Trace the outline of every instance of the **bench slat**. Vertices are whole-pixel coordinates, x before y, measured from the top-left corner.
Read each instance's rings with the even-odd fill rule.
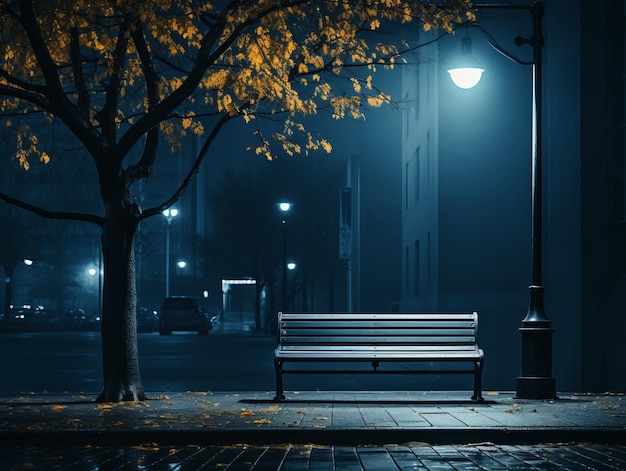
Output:
[[[334,343],[345,344],[353,343],[364,344],[393,343],[397,343],[410,344],[414,343],[437,344],[464,344],[475,343],[475,337],[471,336],[434,336],[422,337],[418,336],[406,337],[383,337],[363,335],[364,336],[338,336],[325,336],[295,337],[285,337],[281,338],[281,343],[286,344],[292,343],[299,344],[305,344],[309,343],[313,344],[322,343],[330,344]]]
[[[406,320],[425,320],[429,319],[436,320],[441,320],[445,322],[457,320],[477,320],[477,313],[287,313],[283,312],[278,314],[284,320],[338,320],[342,319],[349,320],[359,319],[366,320],[387,320],[391,319]]]
[[[475,330],[476,328],[473,322],[462,323],[422,322],[416,321],[412,322],[404,321],[385,322],[357,321],[318,322],[312,321],[307,322],[292,321],[288,322],[282,322],[280,326],[281,330],[291,330],[295,331],[299,330],[314,329],[326,330],[331,329],[398,329],[425,330],[423,331],[456,329],[465,330]]]
[[[475,331],[473,328],[453,328],[445,329],[441,328],[433,329],[420,329],[388,328],[384,329],[378,328],[358,328],[354,325],[349,328],[327,328],[281,329],[281,336],[286,337],[297,336],[301,337],[312,336],[357,336],[366,335],[383,337],[384,336],[428,337],[431,336],[473,336]]]
[[[344,345],[346,344],[337,345],[327,344],[329,345],[313,344],[315,345],[282,345],[276,348],[276,352],[285,351],[376,351],[413,351],[417,352],[428,351],[478,351],[478,346],[474,344],[456,345],[447,345],[443,346],[439,345],[393,345],[389,344],[369,345]]]
[[[443,351],[421,352],[396,352],[372,351],[368,352],[332,351],[322,351],[306,352],[298,351],[294,352],[284,351],[275,354],[280,358],[307,360],[330,360],[335,359],[367,361],[388,359],[389,360],[404,360],[408,361],[415,360],[429,361],[464,360],[477,360],[481,357],[479,352],[447,352]]]

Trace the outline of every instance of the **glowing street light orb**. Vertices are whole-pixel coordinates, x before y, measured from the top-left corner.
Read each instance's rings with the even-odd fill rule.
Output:
[[[292,204],[288,202],[281,202],[278,204],[279,210],[285,213],[289,211],[291,208]]]
[[[462,89],[470,89],[474,87],[478,84],[481,79],[484,69],[480,68],[468,67],[460,67],[462,68],[449,69],[448,72],[454,84],[458,87]]]

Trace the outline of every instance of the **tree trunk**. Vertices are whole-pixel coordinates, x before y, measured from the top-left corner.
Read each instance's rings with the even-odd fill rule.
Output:
[[[98,402],[140,401],[146,399],[140,377],[138,357],[136,318],[136,290],[134,240],[138,222],[130,215],[124,214],[117,218],[109,217],[103,229],[102,240],[104,271],[102,318],[102,353],[104,388],[97,399]]]

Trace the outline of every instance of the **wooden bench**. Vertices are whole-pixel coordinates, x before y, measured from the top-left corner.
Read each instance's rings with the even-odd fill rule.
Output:
[[[284,400],[283,374],[346,373],[423,373],[474,374],[474,380],[472,400],[483,401],[481,381],[485,353],[477,346],[478,316],[477,312],[465,313],[288,313],[278,312],[278,343],[274,356],[276,379],[276,401]],[[372,369],[285,369],[284,365],[289,362],[305,362],[322,364],[330,362],[350,362],[371,363]],[[393,362],[429,362],[428,368],[416,369],[380,369],[380,364]],[[452,368],[470,362],[470,367]],[[434,370],[434,363],[441,364]]]

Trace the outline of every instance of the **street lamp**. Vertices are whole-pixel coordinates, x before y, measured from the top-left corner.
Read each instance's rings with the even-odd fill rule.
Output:
[[[286,202],[280,202],[278,205],[278,209],[282,214],[282,218],[281,222],[283,229],[283,249],[282,272],[282,298],[281,309],[286,311],[287,307],[287,262],[288,264],[287,255],[287,216],[293,205],[292,203]]]
[[[533,56],[531,61],[522,61],[502,48],[488,35],[490,44],[497,50],[508,58],[522,65],[530,65],[532,69],[532,92],[531,157],[532,243],[531,247],[532,269],[532,281],[529,289],[530,299],[528,312],[519,331],[521,335],[521,375],[517,378],[516,391],[517,398],[536,399],[549,399],[556,398],[556,382],[552,374],[552,341],[553,329],[544,309],[543,297],[544,289],[542,282],[542,100],[542,52],[544,41],[542,27],[544,8],[542,1],[535,1],[531,6],[474,4],[474,7],[480,9],[496,8],[526,10],[530,12],[533,23],[533,32],[530,38],[517,37],[514,42],[519,46],[527,44],[533,48]],[[448,71],[453,79],[464,71],[455,68]],[[467,57],[471,52],[471,43],[464,43],[463,52]],[[478,77],[473,85],[477,84],[483,71],[479,73],[473,68]],[[466,73],[472,68],[462,66]],[[472,88],[460,85],[454,82],[462,88]]]
[[[170,247],[170,226],[172,221],[178,214],[178,210],[174,208],[169,209],[165,209],[162,213],[166,220],[166,245],[165,268],[166,279],[165,282],[165,297],[169,297],[170,277],[169,271]]]

